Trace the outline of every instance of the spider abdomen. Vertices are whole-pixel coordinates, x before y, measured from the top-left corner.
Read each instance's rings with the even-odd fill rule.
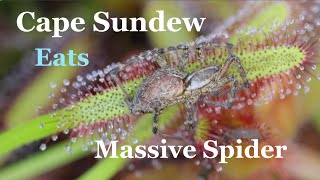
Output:
[[[156,71],[152,74],[147,77],[141,84],[134,97],[133,102],[134,107],[131,109],[134,111],[151,111],[155,108],[159,109],[163,109],[170,104],[171,101],[177,99],[175,98],[183,94],[184,90],[184,83],[182,79],[182,75],[174,69],[168,68],[166,69],[160,69]]]

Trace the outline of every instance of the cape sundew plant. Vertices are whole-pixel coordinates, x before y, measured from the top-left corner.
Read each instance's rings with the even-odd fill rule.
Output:
[[[204,151],[203,142],[210,139],[217,140],[222,145],[237,145],[236,140],[241,138],[245,146],[250,144],[250,139],[257,138],[264,144],[291,144],[299,123],[284,116],[278,117],[276,111],[273,115],[269,110],[273,108],[283,110],[283,114],[295,112],[295,103],[311,90],[308,83],[320,78],[317,69],[319,58],[320,14],[320,6],[318,2],[242,2],[233,6],[240,11],[215,27],[205,26],[204,32],[210,33],[187,43],[182,39],[177,43],[155,48],[163,48],[163,56],[170,68],[177,68],[181,67],[182,59],[186,59],[185,68],[186,73],[213,65],[222,67],[229,55],[226,46],[202,49],[201,57],[204,61],[199,61],[198,44],[206,42],[230,43],[234,45],[233,54],[239,58],[249,81],[249,86],[237,92],[230,110],[207,102],[226,103],[230,98],[227,93],[212,94],[200,96],[206,101],[199,101],[195,103],[198,121],[193,129],[188,128],[184,121],[187,111],[181,104],[170,106],[161,113],[159,121],[161,133],[168,134],[179,138],[167,139],[168,144],[195,145],[199,154]],[[4,156],[23,145],[36,141],[41,141],[39,148],[42,152],[38,152],[30,158],[21,160],[16,164],[9,164],[0,170],[0,178],[11,178],[16,179],[34,176],[92,154],[96,149],[95,140],[103,140],[107,145],[114,140],[134,147],[140,144],[160,144],[160,138],[152,133],[152,114],[145,113],[140,115],[132,114],[125,101],[126,95],[112,75],[113,70],[120,69],[114,75],[118,78],[126,91],[132,98],[144,79],[161,67],[153,57],[141,51],[130,54],[130,58],[87,73],[83,73],[60,82],[50,82],[52,92],[48,93],[49,105],[36,107],[37,118],[8,130],[0,134],[1,147],[0,155]],[[187,177],[177,174],[181,179],[186,178],[192,179],[198,176],[205,178],[223,177],[228,178],[256,178],[266,173],[266,178],[277,177],[287,179],[300,177],[288,174],[296,169],[286,164],[286,160],[270,159],[251,160],[247,159],[241,161],[233,159],[226,165],[219,165],[219,159],[204,159],[198,158],[191,160],[181,159],[189,168],[196,169],[196,173],[186,173]],[[171,157],[167,163],[163,160],[115,159],[103,159],[86,172],[81,173],[83,179],[98,178],[102,179],[113,178],[138,178],[143,175],[147,178],[151,177],[144,163],[150,163],[154,169],[164,168],[177,161]],[[173,14],[172,3],[176,4],[179,11],[195,16],[205,14],[210,19],[215,16],[212,12],[213,6],[208,2],[187,2],[153,2],[143,4],[147,18],[154,7],[161,8]],[[240,85],[245,85],[236,65],[231,65],[227,74],[235,77]],[[170,38],[172,34],[159,34],[150,34],[150,42],[159,45],[158,36],[163,36],[164,40]],[[243,162],[248,164],[240,174],[234,169],[241,168]],[[189,50],[186,55],[184,50],[173,48],[179,46],[186,46]],[[225,93],[233,87],[231,83],[223,87]],[[29,172],[21,169],[35,163]],[[51,160],[45,168],[40,161]],[[198,11],[205,7],[212,13]],[[284,129],[283,123],[291,125]],[[62,154],[61,149],[68,151]],[[227,19],[221,14],[221,19]],[[212,23],[217,23],[213,18]],[[162,172],[156,171],[157,175]],[[222,2],[221,8],[225,6]]]

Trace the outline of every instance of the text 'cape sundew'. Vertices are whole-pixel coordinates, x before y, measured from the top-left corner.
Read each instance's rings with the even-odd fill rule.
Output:
[[[147,32],[145,31],[160,32],[168,31],[175,32],[179,32],[182,28],[189,32],[193,30],[199,32],[204,23],[206,18],[190,18],[186,17],[182,18],[174,17],[166,17],[164,10],[159,10],[155,12],[155,17],[147,20],[143,17],[133,17],[129,18],[121,17],[110,17],[109,12],[100,11],[95,13],[93,17],[94,21],[92,28],[92,32],[105,32],[111,29],[115,32]],[[76,17],[71,19],[71,20],[65,17],[54,17],[50,18],[46,17],[37,17],[35,12],[26,11],[19,14],[16,21],[17,26],[21,32],[30,32],[34,31],[52,33],[52,38],[57,38],[62,37],[62,33],[70,29],[75,32],[82,32],[87,28],[85,20],[81,17]],[[23,22],[28,22],[26,24]]]

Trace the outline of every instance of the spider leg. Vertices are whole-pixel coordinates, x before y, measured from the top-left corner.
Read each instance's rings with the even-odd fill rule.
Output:
[[[163,58],[165,54],[165,52],[178,52],[178,50],[180,50],[182,54],[181,55],[182,59],[181,63],[178,64],[180,71],[185,72],[185,69],[189,59],[190,50],[189,52],[189,46],[182,44],[181,44],[177,46],[171,46],[167,48],[165,48],[159,49],[160,55],[161,53]]]
[[[132,64],[136,64],[140,62],[146,58],[147,58],[150,56],[152,60],[156,61],[157,63],[160,67],[164,67],[167,66],[167,63],[163,55],[163,50],[154,49],[152,50],[145,51],[141,52],[139,55],[134,56],[130,59],[124,64],[122,64],[116,68],[110,71],[110,73],[116,74],[121,71],[125,69],[128,66]]]
[[[154,135],[158,134],[159,127],[158,123],[159,119],[159,114],[161,113],[157,111],[154,113],[153,120],[153,126],[152,130],[153,134],[156,134]]]
[[[229,95],[229,99],[227,101],[223,102],[218,102],[206,99],[202,99],[203,102],[206,103],[214,105],[214,106],[223,107],[226,109],[230,109],[232,107],[233,103],[236,99],[236,93],[241,90],[243,89],[243,87],[239,85],[237,80],[236,77],[232,76],[230,76],[220,79],[220,83],[218,80],[218,84],[219,83],[225,84],[229,82],[233,82],[232,87],[226,91],[223,91],[223,89],[221,89],[217,91],[212,90],[212,92],[216,92],[216,95],[220,95],[227,94]],[[209,87],[206,88],[210,88],[210,85]]]
[[[160,53],[163,58],[164,59],[168,58],[169,59],[169,57],[167,55],[167,53],[172,52],[176,52],[178,50],[177,47],[173,46],[170,46],[166,48],[160,48],[159,51],[159,55]]]
[[[246,78],[246,74],[244,69],[239,58],[238,57],[234,55],[230,55],[225,63],[222,67],[220,71],[219,76],[218,75],[217,79],[221,79],[221,78],[225,77],[229,69],[232,64],[233,63],[235,62],[237,66],[239,73],[243,81],[245,87],[248,87],[249,85],[249,83],[247,79]]]
[[[143,54],[142,52],[139,56],[133,56],[126,64],[122,64],[119,66],[111,70],[110,73],[109,73],[114,82],[118,85],[125,95],[125,99],[124,100],[126,104],[130,107],[131,107],[132,103],[132,98],[124,87],[120,79],[119,78],[118,73],[123,70],[128,66],[132,64],[138,63],[142,61],[144,57],[143,56],[142,58]]]
[[[117,67],[115,71],[115,69],[110,71],[110,75],[111,77],[114,81],[120,88],[124,94],[125,96],[124,102],[126,103],[128,107],[131,107],[132,105],[132,98],[124,87],[120,79],[119,78],[117,71]]]
[[[146,51],[143,52],[139,55],[144,58],[145,58],[149,56],[150,56],[152,60],[156,61],[157,63],[160,67],[161,68],[168,66],[168,64],[164,56],[164,49],[159,49],[161,50],[156,49],[152,49],[154,50]]]
[[[184,104],[186,113],[186,117],[185,121],[189,128],[193,129],[195,127],[197,120],[197,105],[196,107],[195,103],[189,102],[187,102]]]
[[[219,42],[204,42],[199,44],[198,44],[196,50],[197,48],[197,58],[203,66],[204,64],[204,57],[202,53],[203,49],[210,48],[212,48],[225,47],[228,51],[229,56],[227,60],[221,69],[219,78],[221,78],[225,76],[229,68],[234,61],[237,65],[238,70],[240,75],[246,88],[247,87],[249,86],[248,80],[246,78],[246,74],[244,69],[240,60],[237,56],[233,55],[233,49],[234,51],[233,45],[229,43]]]
[[[227,101],[223,103],[222,102],[218,102],[209,100],[203,100],[203,102],[213,105],[217,107],[222,107],[226,109],[230,109],[232,107],[233,103],[233,101]]]
[[[219,42],[203,42],[201,43],[196,45],[196,57],[198,61],[199,61],[202,67],[205,67],[205,61],[204,57],[203,52],[204,49],[213,48],[217,48],[224,47],[228,50],[228,54],[231,55],[233,52],[233,45],[229,43]]]
[[[143,52],[138,56],[136,55],[131,57],[131,59],[130,59],[124,64],[122,64],[115,68],[110,71],[110,74],[116,74],[121,71],[125,69],[128,66],[132,64],[134,64],[138,63],[142,61],[144,57],[143,56],[145,52]]]
[[[187,63],[188,65],[190,51],[189,47],[186,45],[179,45],[178,44],[177,49],[180,49],[182,52],[182,62],[179,67],[181,71],[185,72],[186,68]]]
[[[197,47],[202,48],[221,48],[223,47],[227,49],[228,50],[228,54],[230,55],[233,54],[233,46],[234,48],[233,44],[229,43],[221,42],[203,42],[197,45],[199,46]]]
[[[153,120],[153,126],[152,130],[153,134],[158,135],[162,138],[166,139],[167,138],[176,139],[181,141],[185,141],[185,139],[183,137],[179,136],[170,135],[162,133],[159,132],[159,120],[160,110],[159,112],[156,108],[154,113]]]

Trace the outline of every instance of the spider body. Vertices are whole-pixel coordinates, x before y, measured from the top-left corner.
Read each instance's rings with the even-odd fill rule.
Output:
[[[173,103],[176,98],[181,96],[185,90],[183,79],[183,74],[175,69],[173,68],[166,68],[164,69],[160,68],[146,78],[141,84],[137,90],[131,104],[129,108],[132,112],[136,114],[148,112],[149,113],[154,113],[156,109],[158,110],[162,110]]]
[[[115,81],[122,89],[126,96],[126,100],[125,101],[132,113],[136,114],[153,113],[153,133],[158,135],[158,122],[161,111],[174,104],[184,104],[186,115],[186,123],[193,128],[197,119],[197,107],[196,102],[200,101],[226,108],[231,108],[232,104],[236,97],[236,92],[248,86],[248,82],[246,79],[246,75],[239,58],[232,54],[232,45],[225,43],[200,43],[196,49],[197,51],[196,56],[200,63],[205,62],[201,52],[206,48],[226,47],[230,55],[222,67],[212,65],[193,71],[189,73],[185,72],[185,65],[189,56],[189,47],[184,45],[177,46],[176,48],[170,48],[167,50],[178,50],[182,51],[182,64],[179,68],[169,67],[163,55],[163,50],[157,50],[149,51],[142,54],[133,60],[133,62],[144,58],[148,55],[159,64],[160,68],[144,79],[138,88],[134,96],[130,97],[122,85],[115,72],[119,70],[125,66],[120,67],[111,73],[111,75]],[[243,80],[244,86],[240,86],[235,76],[228,76],[228,69],[234,62],[236,63],[240,74]],[[223,103],[211,101],[204,98],[207,95],[211,95],[218,96],[223,94],[228,94],[230,97],[228,101]],[[230,87],[229,91],[223,88],[229,85]]]

